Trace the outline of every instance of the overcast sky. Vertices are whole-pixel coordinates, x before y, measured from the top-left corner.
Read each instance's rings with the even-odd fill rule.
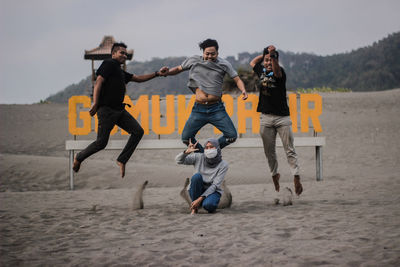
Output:
[[[252,0],[243,1],[235,0],[204,0],[200,1],[182,0],[129,0],[125,1],[113,0],[0,0],[0,103],[35,103],[90,75],[91,62],[83,59],[84,51],[98,46],[104,35],[113,35],[116,40],[125,42],[130,48],[135,50],[134,60],[143,61],[150,60],[154,57],[185,56],[200,54],[197,44],[208,37],[217,39],[220,45],[220,57],[235,56],[241,52],[255,52],[270,44],[274,44],[279,50],[295,52],[309,52],[320,55],[327,55],[346,52],[372,44],[392,33],[400,30],[400,21],[399,17],[400,1],[396,0],[369,1],[365,0],[290,0],[286,1]]]

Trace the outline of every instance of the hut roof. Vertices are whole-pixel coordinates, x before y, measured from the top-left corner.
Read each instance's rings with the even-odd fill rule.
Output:
[[[115,42],[115,39],[111,36],[104,36],[102,41],[99,46],[99,47],[89,50],[85,50],[84,57],[84,59],[99,60],[103,60],[109,58],[111,58],[111,50],[112,46]],[[131,49],[127,51],[127,59],[130,60],[133,58],[133,50]]]

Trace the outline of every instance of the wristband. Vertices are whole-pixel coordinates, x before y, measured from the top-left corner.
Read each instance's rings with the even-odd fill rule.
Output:
[[[156,78],[157,77],[160,75],[158,75],[158,71],[155,71],[154,73]]]

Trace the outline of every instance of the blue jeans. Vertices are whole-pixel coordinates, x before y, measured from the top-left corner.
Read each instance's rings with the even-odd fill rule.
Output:
[[[187,146],[189,143],[189,138],[193,144],[196,142],[195,136],[200,129],[205,125],[209,123],[211,124],[221,131],[224,134],[218,140],[221,149],[226,146],[236,141],[237,136],[237,132],[233,123],[226,111],[223,103],[219,101],[218,103],[207,105],[196,103],[195,102],[191,113],[184,127],[182,134],[182,140]],[[200,153],[204,151],[203,147],[199,144],[195,147],[198,148]]]
[[[192,200],[193,201],[200,197],[206,190],[207,188],[204,184],[202,176],[200,173],[197,173],[192,176],[189,190],[189,194]],[[202,207],[210,213],[214,212],[217,208],[221,197],[220,193],[216,192],[214,192],[205,198],[202,203]]]

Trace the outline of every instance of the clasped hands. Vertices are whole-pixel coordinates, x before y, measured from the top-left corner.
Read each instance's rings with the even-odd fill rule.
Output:
[[[165,66],[163,67],[158,71],[158,75],[165,77],[168,76],[169,72],[169,68]]]

